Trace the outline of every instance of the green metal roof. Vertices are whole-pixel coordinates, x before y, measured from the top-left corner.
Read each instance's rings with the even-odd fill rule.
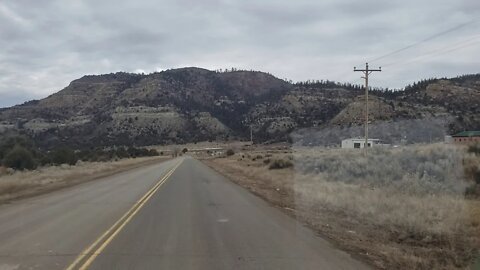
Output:
[[[471,137],[480,136],[480,131],[465,131],[458,133],[454,135],[451,136],[453,137]]]

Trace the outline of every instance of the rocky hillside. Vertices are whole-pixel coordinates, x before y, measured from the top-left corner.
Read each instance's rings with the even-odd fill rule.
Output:
[[[210,140],[247,139],[251,125],[257,142],[289,140],[289,133],[303,128],[359,125],[363,120],[363,92],[359,86],[337,84],[327,81],[292,84],[264,72],[244,71],[217,72],[198,68],[181,68],[146,75],[122,73],[83,77],[70,83],[66,88],[44,99],[32,101],[9,108],[0,109],[0,132],[20,131],[29,134],[40,145],[47,148],[61,144],[66,144],[81,148],[103,145],[143,145],[190,142]],[[455,78],[423,81],[398,92],[376,90],[372,92],[370,103],[372,121],[389,121],[430,117],[450,117],[449,128],[452,132],[465,129],[480,129],[480,74]]]

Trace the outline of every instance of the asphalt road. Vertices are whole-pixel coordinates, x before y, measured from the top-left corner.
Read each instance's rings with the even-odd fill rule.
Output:
[[[370,269],[362,263],[354,259],[297,222],[242,188],[232,183],[198,161],[187,157],[133,170],[40,196],[0,206],[0,270],[25,269],[209,269]]]

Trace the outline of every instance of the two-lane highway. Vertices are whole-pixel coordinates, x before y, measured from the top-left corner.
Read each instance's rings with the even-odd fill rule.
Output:
[[[195,159],[187,157],[133,170],[59,191],[0,207],[0,270],[7,269],[313,269],[369,269],[367,266],[334,247],[311,231],[240,187],[232,183]]]

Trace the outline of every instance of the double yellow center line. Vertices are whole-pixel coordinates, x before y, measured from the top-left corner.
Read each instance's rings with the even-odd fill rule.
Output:
[[[183,160],[181,160],[160,179],[152,188],[129,209],[125,214],[106,231],[89,246],[81,252],[79,256],[65,269],[68,270],[73,270],[79,264],[83,261],[83,264],[77,269],[82,270],[87,269],[95,259],[108,245],[125,226],[155,193],[167,180],[181,164]],[[91,251],[95,249],[95,251]]]

